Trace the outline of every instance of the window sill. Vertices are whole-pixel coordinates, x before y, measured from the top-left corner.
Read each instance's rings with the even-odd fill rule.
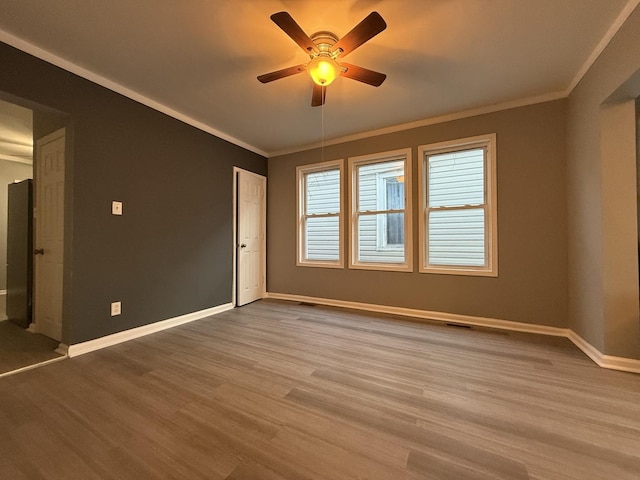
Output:
[[[409,273],[413,272],[413,267],[407,264],[383,264],[369,263],[363,264],[359,263],[349,264],[349,269],[369,270],[384,271],[409,272]]]
[[[498,277],[498,273],[497,268],[493,269],[480,268],[464,267],[457,268],[449,266],[437,267],[430,266],[432,267],[422,267],[419,269],[419,273],[436,274],[450,275],[473,276]]]
[[[329,262],[315,261],[314,262],[308,261],[302,262],[298,261],[295,266],[302,267],[327,268],[340,269],[344,269],[344,263]]]

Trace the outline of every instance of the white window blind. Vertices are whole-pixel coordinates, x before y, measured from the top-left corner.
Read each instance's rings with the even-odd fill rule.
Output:
[[[302,167],[298,167],[298,198],[299,206],[298,265],[327,266],[342,266],[341,225],[341,179],[342,161]]]
[[[484,186],[484,166],[485,148],[427,156],[428,167],[428,224],[429,236],[428,241],[429,265],[479,266],[485,265],[485,210],[486,206]]]
[[[307,260],[314,260],[337,261],[339,257],[339,224],[340,202],[340,173],[337,169],[305,174],[306,195],[305,202],[306,206],[305,219],[305,248]]]
[[[495,165],[495,135],[487,135],[420,147],[421,160],[421,202],[423,214],[420,219],[421,253],[420,272],[438,273],[497,276],[497,243]]]

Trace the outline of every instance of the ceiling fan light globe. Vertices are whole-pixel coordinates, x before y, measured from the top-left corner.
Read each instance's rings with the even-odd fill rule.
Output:
[[[340,71],[339,66],[336,61],[329,57],[317,57],[308,63],[307,70],[315,84],[322,86],[326,86],[332,83],[339,74]]]

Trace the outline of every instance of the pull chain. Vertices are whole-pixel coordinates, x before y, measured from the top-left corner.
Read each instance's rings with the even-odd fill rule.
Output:
[[[324,101],[321,106],[321,161],[324,162]]]

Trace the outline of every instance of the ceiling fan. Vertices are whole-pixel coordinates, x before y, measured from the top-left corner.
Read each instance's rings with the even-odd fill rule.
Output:
[[[260,82],[266,83],[307,71],[314,82],[311,106],[319,106],[325,104],[326,88],[336,77],[341,76],[362,82],[377,87],[384,82],[387,75],[344,62],[341,59],[384,30],[387,25],[379,13],[373,12],[341,38],[330,32],[321,31],[308,36],[289,14],[283,11],[271,15],[271,19],[310,56],[310,61],[306,63],[261,75],[257,77]]]

